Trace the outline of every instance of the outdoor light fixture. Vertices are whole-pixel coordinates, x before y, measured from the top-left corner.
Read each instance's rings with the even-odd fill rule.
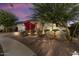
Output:
[[[20,34],[20,32],[15,32],[13,33],[15,36],[19,36]]]

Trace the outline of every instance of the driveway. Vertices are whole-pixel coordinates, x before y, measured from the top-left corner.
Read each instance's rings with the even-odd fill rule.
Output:
[[[2,34],[0,34],[0,43],[2,46],[4,52],[4,56],[29,56],[36,55],[32,50],[23,44],[18,41],[15,40],[7,37],[3,37],[5,36]]]

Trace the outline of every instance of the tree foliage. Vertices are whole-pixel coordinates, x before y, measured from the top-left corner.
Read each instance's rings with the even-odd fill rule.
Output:
[[[70,28],[69,28],[71,32],[71,36],[76,37],[79,35],[79,22],[72,24]]]
[[[33,7],[34,13],[32,19],[36,19],[41,21],[42,22],[46,22],[59,23],[64,23],[65,21],[65,23],[69,20],[73,20],[77,17],[75,16],[78,16],[79,12],[78,14],[79,8],[79,4],[73,4],[75,3],[70,4],[66,3],[49,3],[51,4],[47,3],[41,3],[37,4],[33,4],[34,8]]]
[[[0,10],[0,25],[2,25],[6,27],[9,27],[15,25],[15,22],[17,18],[16,16],[9,12],[4,10]]]

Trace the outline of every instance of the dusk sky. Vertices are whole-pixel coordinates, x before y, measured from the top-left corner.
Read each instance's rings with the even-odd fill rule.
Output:
[[[18,20],[21,21],[30,20],[30,16],[32,15],[33,11],[30,9],[33,7],[32,4],[28,3],[16,3],[12,4],[14,3],[10,4],[9,3],[5,4],[6,3],[0,3],[0,9],[3,9],[11,12],[18,17]]]

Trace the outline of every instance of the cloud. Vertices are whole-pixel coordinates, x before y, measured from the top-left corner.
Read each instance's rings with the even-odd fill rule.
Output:
[[[28,3],[15,3],[11,4],[11,3],[6,5],[8,6],[4,8],[9,9],[17,9],[28,8],[32,8],[32,4]]]
[[[12,12],[18,17],[18,21],[21,21],[30,20],[30,16],[33,15],[31,13],[27,13],[19,12]]]
[[[11,3],[13,4],[9,3],[7,4],[0,4],[0,9],[3,9],[11,12],[17,16],[18,18],[18,19],[22,20],[26,20],[30,18],[28,17],[32,15],[32,11],[28,9],[31,8],[32,8],[32,4],[30,3],[25,3],[27,4],[23,3]]]
[[[14,8],[24,8],[22,7],[31,8],[32,6],[32,4],[26,3],[28,4],[20,3],[16,3],[18,4],[13,4]]]
[[[0,4],[0,9],[10,10],[14,10],[26,8],[32,8],[32,4],[30,3],[8,3],[6,4]]]

